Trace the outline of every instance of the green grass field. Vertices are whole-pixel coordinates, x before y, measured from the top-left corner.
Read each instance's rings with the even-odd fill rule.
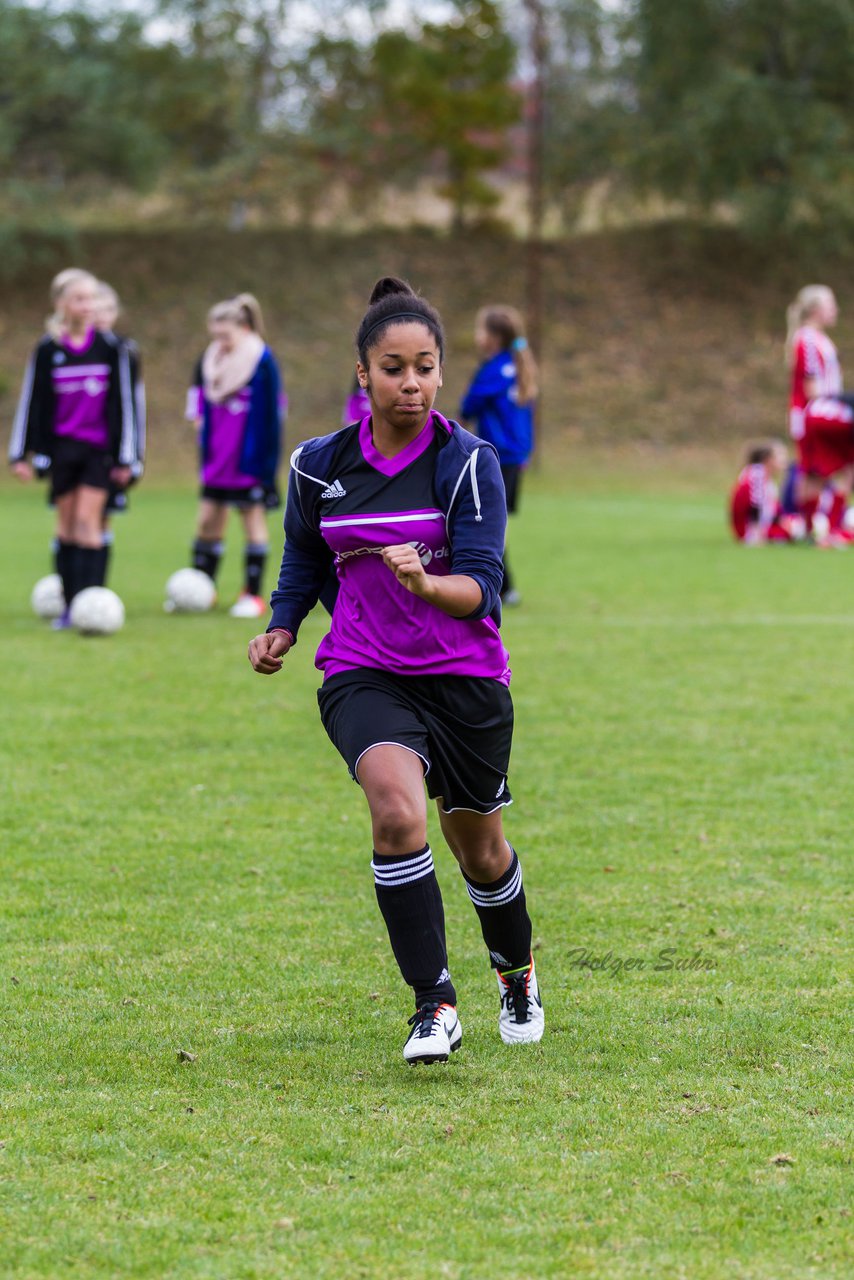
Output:
[[[143,487],[119,530],[112,583],[128,605],[127,628],[109,641],[51,634],[29,614],[29,587],[47,568],[48,517],[40,494],[4,483],[0,493],[3,805],[0,946],[0,1273],[9,1280],[132,1277],[219,1280],[632,1277],[823,1278],[850,1276],[850,952],[851,737],[854,702],[854,552],[734,548],[723,530],[720,498],[675,487],[557,483],[542,475],[531,482],[511,540],[525,605],[506,619],[518,718],[508,828],[523,860],[548,1023],[541,1045],[510,1050],[498,1041],[496,995],[473,910],[431,818],[465,1036],[462,1051],[445,1067],[408,1070],[400,1055],[411,1005],[394,967],[374,899],[366,807],[318,722],[312,656],[323,622],[312,618],[279,677],[255,677],[244,655],[255,625],[224,616],[166,617],[161,585],[183,561],[195,510],[191,492]],[[237,584],[239,538],[234,530],[221,593],[227,605]]]

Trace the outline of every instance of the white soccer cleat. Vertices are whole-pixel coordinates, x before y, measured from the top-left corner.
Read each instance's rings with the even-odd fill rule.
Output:
[[[531,958],[529,966],[517,971],[503,974],[496,970],[500,997],[499,1030],[502,1040],[507,1044],[528,1043],[537,1042],[542,1038],[544,1030],[544,1014],[538,988],[533,958]]]
[[[462,1031],[455,1007],[447,1003],[437,1004],[433,1002],[424,1004],[409,1021],[412,1030],[403,1050],[404,1059],[411,1065],[447,1061],[451,1052],[456,1051],[461,1045]]]
[[[229,616],[237,618],[258,618],[264,616],[267,611],[267,602],[261,597],[243,593],[229,611]]]

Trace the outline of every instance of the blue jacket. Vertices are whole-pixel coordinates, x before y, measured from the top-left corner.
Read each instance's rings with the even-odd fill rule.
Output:
[[[478,435],[496,448],[501,464],[508,465],[525,463],[529,459],[533,445],[533,413],[530,405],[519,406],[516,402],[516,369],[512,351],[503,351],[488,360],[478,369],[462,402],[460,411],[462,419],[476,419]]]
[[[250,390],[250,404],[240,458],[240,469],[244,474],[256,477],[269,488],[274,486],[280,457],[282,424],[281,395],[281,379],[276,359],[266,346],[248,386]],[[210,424],[210,405],[204,400],[203,422],[200,439],[202,463],[208,458]],[[196,381],[201,385],[200,366]]]
[[[482,601],[469,616],[474,621],[490,616],[500,626],[501,617],[500,591],[503,577],[502,560],[506,528],[506,499],[497,454],[492,447],[434,411],[434,419],[449,432],[450,439],[439,451],[434,478],[435,493],[445,516],[451,552],[450,572],[472,577],[482,589]],[[320,534],[320,506],[325,490],[336,481],[335,463],[338,452],[360,428],[358,422],[332,434],[304,442],[292,455],[284,524],[285,544],[278,585],[271,597],[272,617],[268,630],[284,628],[296,638],[301,623],[323,594],[324,602],[331,611],[329,587],[334,555]]]

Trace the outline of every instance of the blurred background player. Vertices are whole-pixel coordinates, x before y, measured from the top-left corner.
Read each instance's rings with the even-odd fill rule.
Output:
[[[495,305],[481,309],[476,318],[475,344],[483,362],[476,372],[461,405],[461,418],[474,421],[476,434],[493,445],[498,454],[506,492],[508,514],[515,513],[519,502],[522,472],[530,457],[533,446],[533,406],[538,393],[538,370],[524,333],[524,323],[519,312],[512,307]],[[514,584],[505,547],[503,562],[504,576],[501,591],[502,603],[512,606],[522,602]]]
[[[56,569],[62,579],[66,610],[54,624],[58,630],[70,626],[69,608],[76,593],[90,586],[103,586],[105,563],[103,548],[103,516],[110,488],[124,489],[131,480],[133,464],[137,461],[134,418],[129,381],[118,344],[112,335],[100,333],[95,326],[97,280],[88,272],[71,267],[53,280],[50,295],[54,311],[47,323],[47,334],[39,343],[29,361],[11,435],[9,458],[15,473],[23,482],[31,479],[34,469],[50,476],[50,496],[57,513]]]
[[[246,537],[243,590],[229,613],[235,617],[261,617],[268,607],[260,592],[268,548],[267,511],[279,505],[276,477],[280,453],[285,400],[277,361],[265,342],[261,308],[253,295],[243,294],[214,306],[207,315],[211,341],[197,365],[194,383],[188,394],[186,416],[196,424],[199,435],[201,474],[201,499],[191,563],[216,581],[230,505],[239,509]]]
[[[347,426],[359,421],[371,412],[370,400],[365,389],[360,386],[358,377],[354,375],[350,393],[346,399],[342,416],[342,426]]]
[[[826,331],[837,322],[838,308],[833,291],[823,284],[803,287],[787,310],[786,352],[791,374],[789,429],[799,451],[796,491],[798,506],[810,531],[816,511],[823,510],[829,522],[829,532],[823,540],[832,545],[845,545],[851,538],[844,530],[845,511],[854,483],[854,410],[844,397],[841,369],[836,348]]]
[[[786,470],[788,459],[785,445],[778,439],[750,448],[730,498],[730,522],[735,537],[747,545],[757,545],[769,541],[784,541],[795,540],[800,528],[804,528],[802,516],[785,514],[780,506],[778,481]]]
[[[134,418],[135,460],[131,467],[131,478],[128,488],[141,478],[144,465],[146,434],[146,405],[140,353],[137,344],[130,338],[116,334],[115,327],[121,313],[121,303],[116,290],[104,281],[98,281],[96,288],[96,302],[94,320],[96,328],[114,339],[118,345],[122,364],[122,377],[128,377]],[[109,493],[103,517],[103,545],[102,552],[104,560],[103,582],[107,582],[113,537],[109,524],[112,513],[124,513],[128,508],[127,488],[121,488],[113,484]]]

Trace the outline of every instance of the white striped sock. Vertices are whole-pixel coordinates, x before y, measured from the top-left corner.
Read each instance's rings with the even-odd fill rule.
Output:
[[[424,851],[412,857],[399,859],[379,865],[372,860],[371,864],[376,885],[385,888],[395,888],[431,875],[434,870],[432,853],[428,845]]]
[[[466,878],[466,887],[471,900],[476,907],[494,907],[506,905],[518,896],[522,888],[522,874],[521,865],[516,858],[515,870],[509,880],[498,888],[489,885],[474,884]]]

